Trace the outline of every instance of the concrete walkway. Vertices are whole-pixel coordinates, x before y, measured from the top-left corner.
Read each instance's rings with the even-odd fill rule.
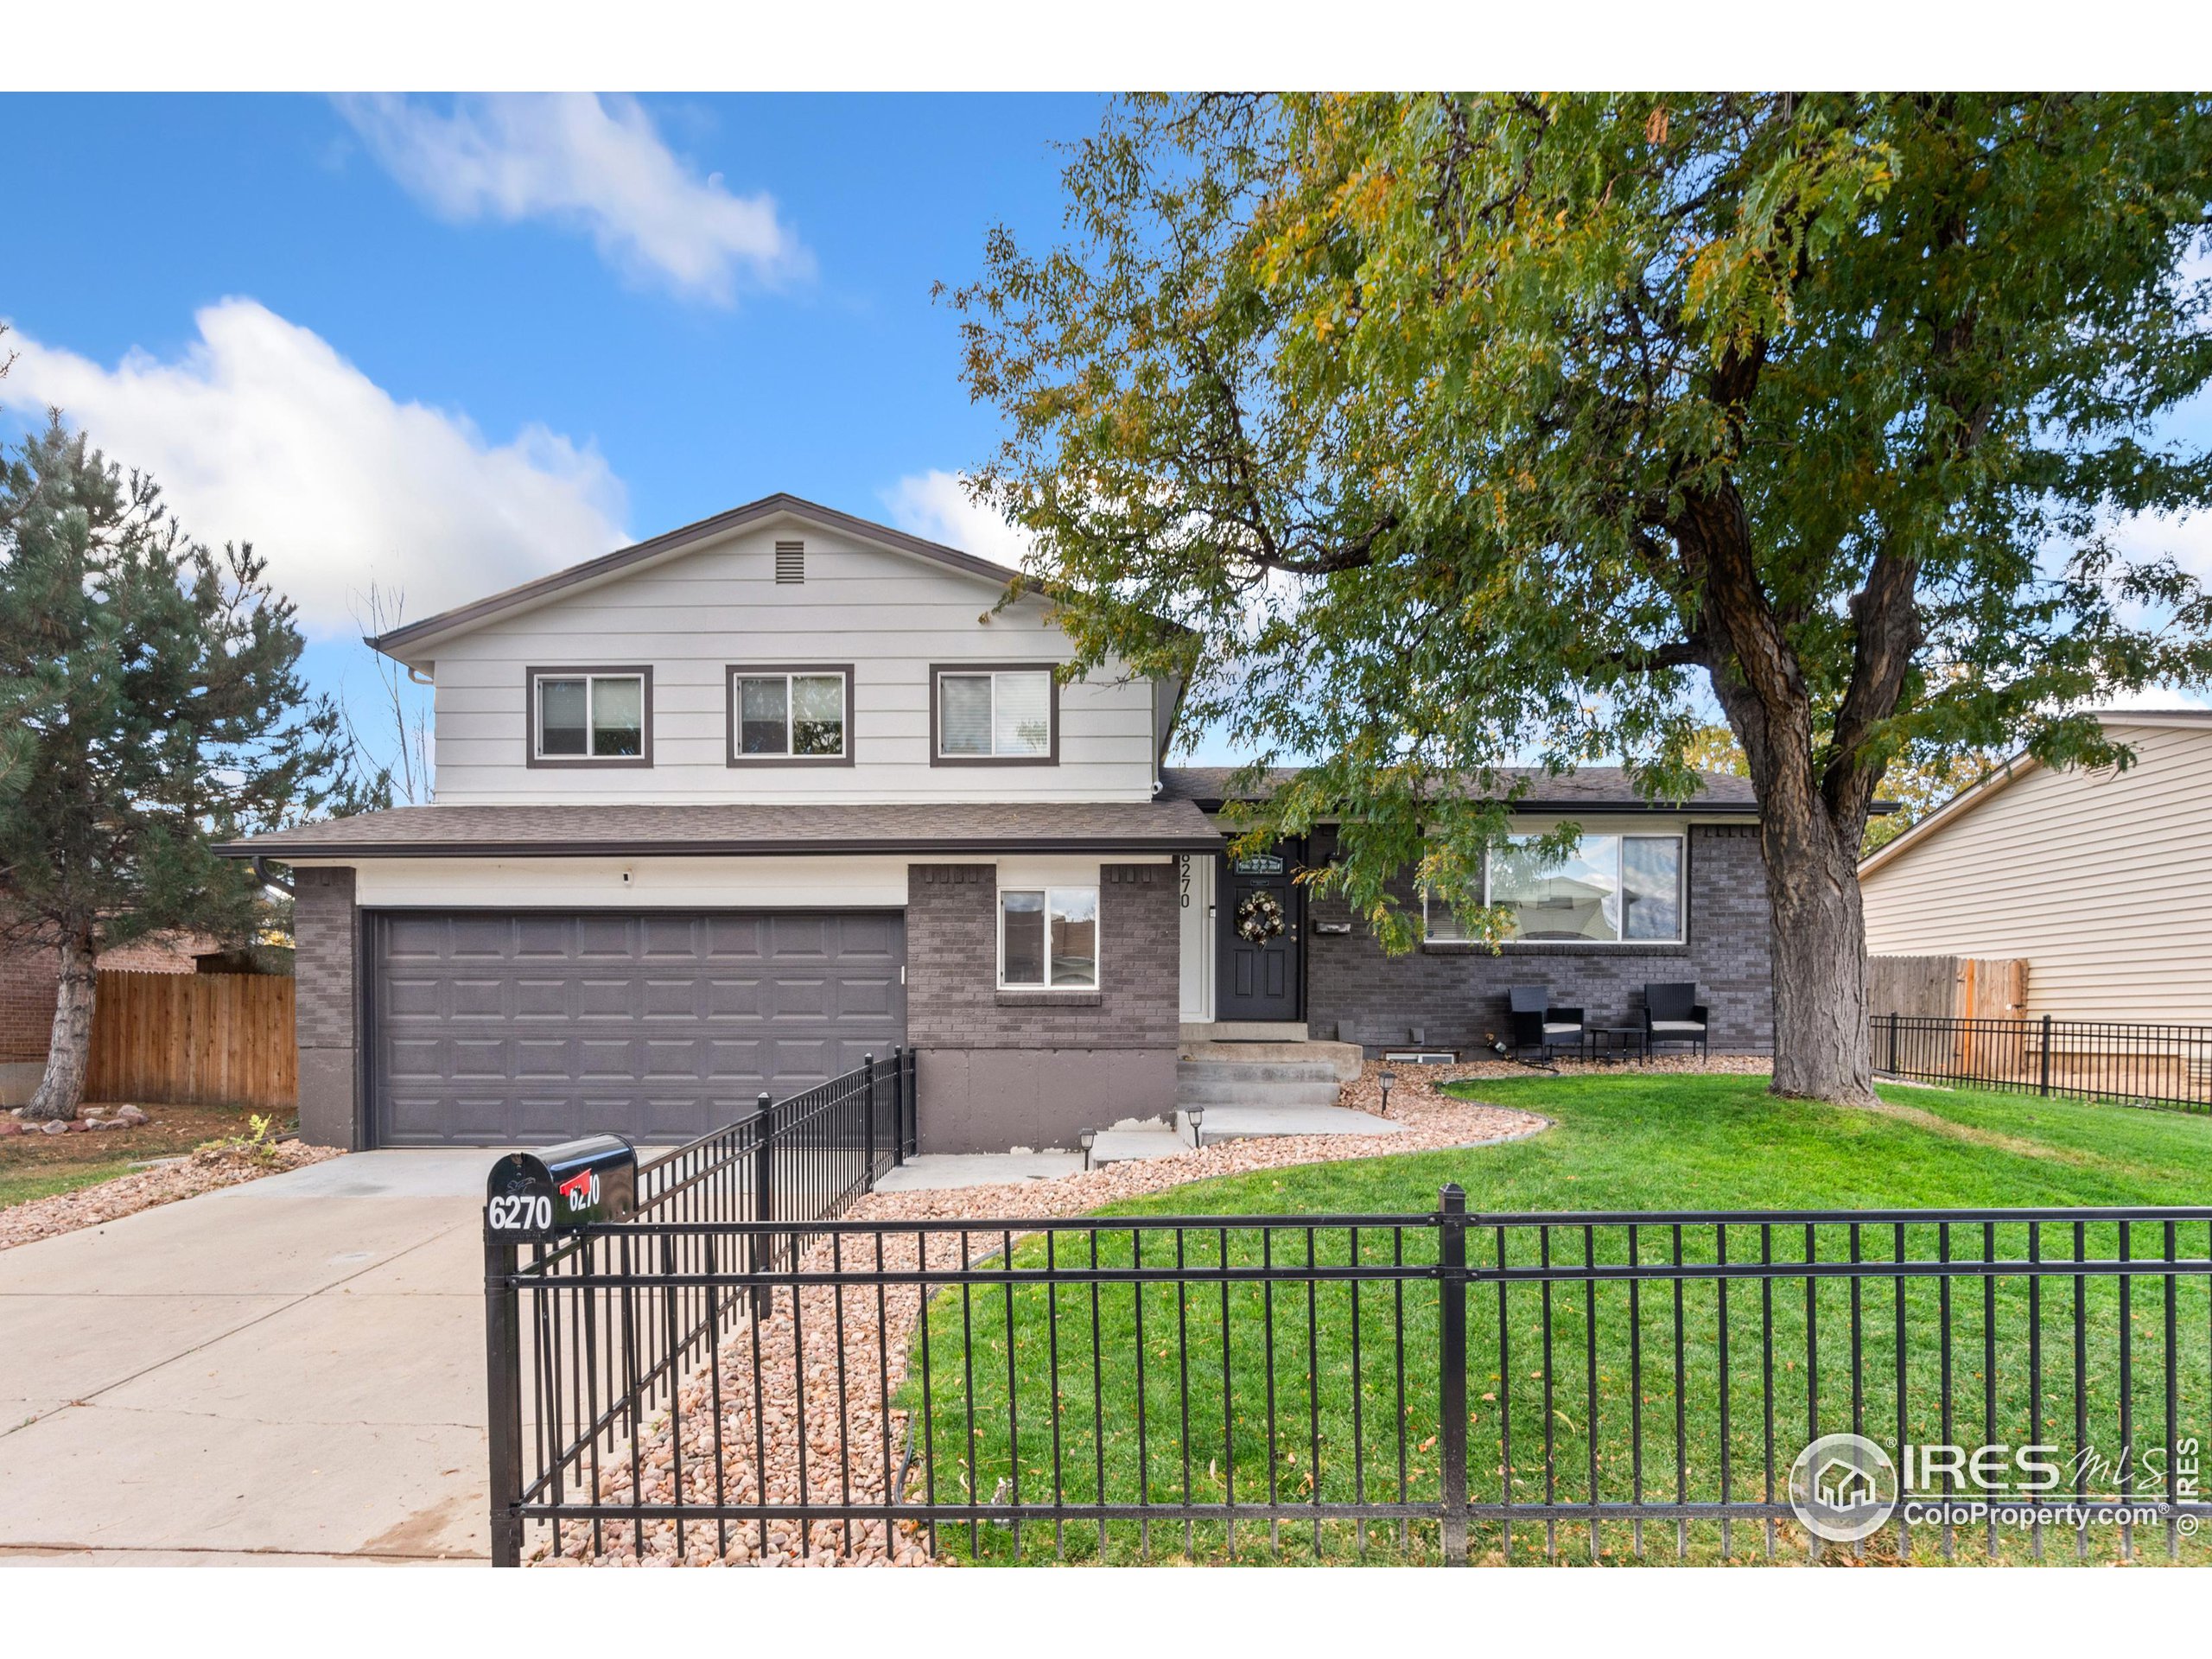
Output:
[[[480,1205],[492,1151],[358,1154],[0,1253],[0,1561],[169,1562],[481,1560],[487,1557]]]

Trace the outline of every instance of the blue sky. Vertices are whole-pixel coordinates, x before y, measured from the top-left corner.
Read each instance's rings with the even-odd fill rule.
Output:
[[[372,581],[404,587],[412,616],[780,489],[1010,558],[1004,531],[963,510],[950,477],[988,453],[996,423],[959,385],[956,321],[930,289],[973,276],[991,224],[1049,238],[1060,226],[1056,144],[1094,130],[1101,106],[1092,97],[752,96],[570,101],[122,97],[0,99],[0,151],[11,156],[11,210],[0,219],[0,308],[20,359],[0,388],[0,422],[16,430],[56,398],[118,459],[152,468],[194,535],[252,537],[302,607],[316,684],[363,694],[369,677],[346,597]]]
[[[1014,563],[1019,543],[961,497],[955,476],[991,450],[996,420],[958,385],[957,321],[930,290],[976,275],[987,230],[1001,221],[1033,244],[1060,231],[1058,145],[1095,130],[1101,101],[1088,96],[626,97],[10,97],[0,99],[0,151],[11,158],[10,211],[0,218],[0,310],[18,360],[0,385],[0,434],[58,403],[115,457],[159,477],[186,526],[204,541],[251,537],[302,609],[311,683],[370,709],[373,659],[358,642],[356,596],[372,583],[404,592],[412,618],[781,489]],[[2212,576],[2212,525],[2135,529],[2134,550],[2169,547]],[[2212,430],[2202,403],[2176,429],[2201,442]],[[1201,739],[1192,759],[1237,759]]]

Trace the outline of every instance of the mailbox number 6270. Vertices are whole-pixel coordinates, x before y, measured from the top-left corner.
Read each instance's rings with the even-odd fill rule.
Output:
[[[494,1231],[549,1231],[552,1225],[552,1202],[548,1196],[525,1194],[490,1198],[488,1207],[490,1225]]]

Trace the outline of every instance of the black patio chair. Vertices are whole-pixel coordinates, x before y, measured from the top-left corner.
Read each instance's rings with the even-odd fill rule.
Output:
[[[1550,1005],[1548,988],[1542,986],[1513,986],[1508,989],[1510,1039],[1516,1058],[1533,1046],[1547,1064],[1555,1051],[1567,1048],[1580,1055],[1586,1041],[1585,1011],[1580,1007],[1556,1007]]]
[[[1645,984],[1643,1016],[1647,1052],[1665,1042],[1696,1046],[1701,1057],[1709,1055],[1708,1009],[1694,1001],[1695,986],[1690,982],[1662,982]]]

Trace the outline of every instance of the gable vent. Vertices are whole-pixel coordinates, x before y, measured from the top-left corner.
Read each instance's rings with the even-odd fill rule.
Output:
[[[775,545],[775,581],[780,584],[803,583],[804,580],[804,544],[803,541],[778,541]]]

